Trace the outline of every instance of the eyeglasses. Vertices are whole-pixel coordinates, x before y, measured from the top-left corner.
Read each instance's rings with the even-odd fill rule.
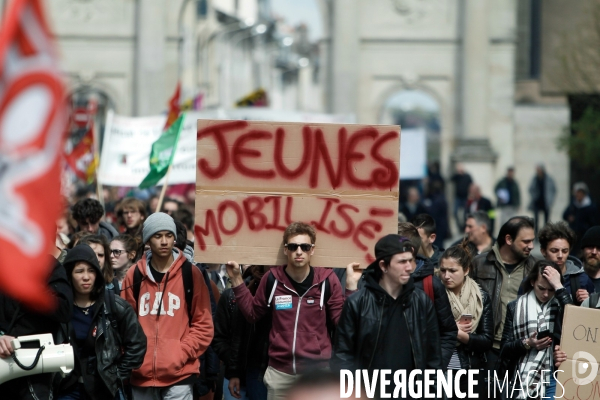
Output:
[[[116,257],[118,257],[124,252],[126,251],[124,250],[116,249],[112,249],[114,250],[111,250],[112,255]]]
[[[293,252],[295,251],[300,247],[303,252],[307,252],[311,250],[314,245],[315,244],[310,244],[304,243],[300,244],[294,243],[289,243],[284,246],[289,250]]]
[[[122,211],[122,214],[125,215],[131,215],[140,214],[140,212],[136,210],[134,211]]]

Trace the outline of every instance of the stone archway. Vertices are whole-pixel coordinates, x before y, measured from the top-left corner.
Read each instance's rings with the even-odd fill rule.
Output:
[[[406,195],[406,189],[411,186],[418,186],[423,192],[427,191],[421,186],[422,180],[426,177],[430,166],[435,162],[439,173],[439,162],[441,155],[441,109],[439,101],[429,93],[421,89],[413,88],[402,88],[388,94],[381,107],[379,118],[379,123],[383,124],[400,125],[402,129],[401,169],[401,201]]]
[[[440,161],[441,109],[439,101],[427,91],[417,88],[398,89],[388,95],[381,108],[379,119],[379,123],[399,125],[404,129],[425,129],[427,138],[427,159],[430,161]]]

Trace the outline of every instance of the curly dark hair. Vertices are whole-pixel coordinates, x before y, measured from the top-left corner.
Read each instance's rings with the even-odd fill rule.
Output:
[[[555,240],[560,239],[565,239],[569,243],[569,247],[572,248],[576,240],[576,235],[574,231],[570,228],[566,222],[562,221],[554,223],[552,222],[547,223],[540,231],[538,236],[540,244],[541,249],[546,249],[549,243]]]
[[[94,223],[98,222],[104,214],[104,209],[101,204],[98,200],[88,198],[78,201],[72,208],[72,215],[74,219],[78,222],[85,222],[89,220],[89,222]]]
[[[294,222],[288,226],[284,232],[283,237],[283,243],[287,245],[289,238],[299,235],[307,235],[310,237],[312,244],[316,244],[316,232],[312,226],[302,222]]]

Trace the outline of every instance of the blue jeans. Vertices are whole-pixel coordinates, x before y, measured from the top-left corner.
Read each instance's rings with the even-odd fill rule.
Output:
[[[80,392],[80,386],[81,385],[77,384],[67,393],[62,394],[57,397],[57,400],[79,400],[83,399],[83,397]]]
[[[85,398],[85,397],[81,395],[81,387],[79,384],[73,388],[70,392],[60,395],[55,399],[59,400],[81,400]],[[121,394],[119,389],[115,397],[115,400],[120,400],[124,398]]]
[[[554,366],[552,366],[550,378],[549,376],[549,384],[547,388],[546,387],[546,392],[544,396],[544,398],[552,399],[553,400],[556,392],[556,381],[554,377]]]
[[[248,369],[246,377],[246,387],[248,400],[267,400],[267,389],[263,381],[264,375],[257,369]]]
[[[223,383],[223,394],[224,400],[239,400],[231,395],[231,394],[228,387],[230,381],[226,378],[224,378]],[[248,400],[248,398],[246,394],[246,388],[244,387],[240,387],[240,392],[241,398],[240,400]]]

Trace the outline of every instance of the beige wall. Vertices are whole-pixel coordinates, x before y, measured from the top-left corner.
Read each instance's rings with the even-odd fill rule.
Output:
[[[567,106],[552,106],[518,105],[515,109],[515,154],[516,176],[521,192],[522,211],[526,212],[530,201],[529,186],[534,175],[536,164],[544,163],[547,172],[555,181],[557,192],[557,196],[551,212],[551,219],[556,221],[562,219],[562,213],[568,204],[570,195],[569,182],[569,159],[565,153],[556,150],[556,140],[562,134],[564,129],[569,123],[570,114]]]

